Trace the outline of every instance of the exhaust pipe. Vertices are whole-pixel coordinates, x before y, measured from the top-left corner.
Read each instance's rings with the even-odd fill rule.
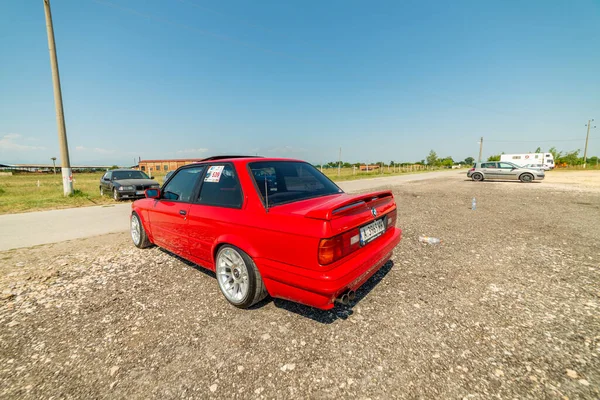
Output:
[[[356,295],[355,296],[355,291],[351,290],[348,293],[348,299],[349,301],[353,301],[355,299]]]
[[[349,304],[349,300],[348,293],[344,293],[344,294],[337,298],[336,299],[335,301],[344,305],[348,305]]]

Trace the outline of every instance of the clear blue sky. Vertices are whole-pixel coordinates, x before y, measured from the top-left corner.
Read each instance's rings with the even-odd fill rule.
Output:
[[[220,153],[243,153],[302,158],[315,163],[336,160],[341,145],[344,161],[414,161],[424,159],[430,149],[456,160],[477,156],[479,136],[485,136],[484,155],[532,151],[536,148],[584,149],[587,118],[596,117],[598,128],[592,132],[589,154],[600,155],[600,2],[596,0],[560,1],[334,1],[72,0],[52,0],[52,4],[70,152],[72,163],[133,164],[134,157],[151,158],[203,157]],[[4,1],[0,15],[0,162],[49,162],[50,157],[59,156],[54,104],[42,0]]]

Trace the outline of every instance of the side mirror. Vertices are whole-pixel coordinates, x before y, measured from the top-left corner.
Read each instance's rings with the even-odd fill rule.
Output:
[[[145,197],[147,198],[151,198],[158,199],[160,196],[160,190],[158,189],[146,189],[145,192]]]
[[[154,179],[154,175],[153,177],[151,174],[150,179]]]

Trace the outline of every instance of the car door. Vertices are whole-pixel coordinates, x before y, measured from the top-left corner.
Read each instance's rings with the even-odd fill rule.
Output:
[[[242,217],[243,195],[237,173],[233,164],[215,164],[208,167],[203,177],[197,200],[190,207],[188,218],[189,224],[187,228],[189,232],[189,249],[190,253],[202,260],[208,268],[213,263],[212,251],[218,237],[226,233],[234,233]]]
[[[498,179],[511,180],[515,180],[517,179],[517,175],[515,166],[512,164],[504,162],[499,162],[498,164],[497,173]]]
[[[192,199],[195,198],[204,170],[204,166],[194,166],[189,168],[184,168],[178,171],[162,189],[160,198],[154,202],[153,208],[149,214],[149,218],[152,235],[154,241],[157,245],[184,257],[188,254],[188,241],[187,236],[188,214]]]
[[[495,162],[487,162],[481,164],[482,172],[484,173],[485,179],[498,179],[498,174],[497,163]]]

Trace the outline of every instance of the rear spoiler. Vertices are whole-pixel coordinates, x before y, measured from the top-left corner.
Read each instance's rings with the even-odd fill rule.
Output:
[[[324,203],[309,211],[305,215],[306,218],[325,220],[331,220],[346,215],[381,206],[393,201],[393,197],[392,192],[388,190],[364,194],[354,195],[350,195],[341,199],[336,198]]]

